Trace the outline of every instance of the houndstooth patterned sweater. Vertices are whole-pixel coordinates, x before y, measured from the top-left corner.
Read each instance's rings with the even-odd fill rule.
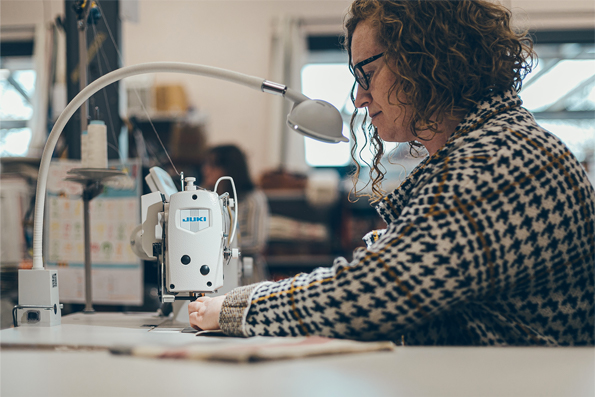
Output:
[[[225,298],[219,320],[224,333],[240,336],[266,335],[285,336],[310,335],[367,340],[385,339],[423,345],[594,345],[595,192],[579,163],[558,138],[538,126],[514,91],[487,99],[467,115],[443,148],[423,161],[395,191],[387,195],[376,207],[388,228],[366,235],[367,249],[355,250],[352,263],[338,257],[332,266],[277,282],[256,284],[235,289]]]

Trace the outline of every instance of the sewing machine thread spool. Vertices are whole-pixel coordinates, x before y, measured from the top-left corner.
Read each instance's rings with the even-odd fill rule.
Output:
[[[100,120],[94,120],[89,124],[86,136],[86,143],[81,145],[84,150],[86,145],[86,151],[82,152],[82,168],[107,168],[107,131],[105,123]],[[84,139],[85,134],[83,134],[81,141]]]
[[[88,136],[88,131],[86,130],[82,132],[81,137],[81,163],[82,161],[81,167],[84,168],[90,168],[89,165],[89,157]]]

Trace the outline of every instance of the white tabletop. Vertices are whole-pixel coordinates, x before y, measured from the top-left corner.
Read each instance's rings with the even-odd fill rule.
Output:
[[[107,348],[118,346],[150,345],[155,344],[172,346],[190,343],[196,340],[194,334],[182,333],[181,331],[190,324],[175,322],[160,317],[151,313],[103,313],[97,312],[92,314],[76,313],[62,317],[62,325],[47,327],[37,327],[25,326],[2,330],[0,334],[0,342],[4,345],[25,345],[65,347],[77,348],[90,347],[100,347]]]
[[[47,328],[19,328],[0,331],[0,338],[3,348],[0,356],[1,396],[220,396],[359,396],[595,396],[595,348],[536,348],[398,347],[392,352],[351,354],[246,364],[186,360],[154,359],[114,355],[103,349],[114,345],[155,344],[172,346],[190,343],[208,343],[209,338],[200,339],[191,334],[183,334],[172,324],[164,325],[162,331],[143,327],[148,316],[118,316],[64,317],[62,326]],[[227,343],[249,344],[249,339],[227,339]]]

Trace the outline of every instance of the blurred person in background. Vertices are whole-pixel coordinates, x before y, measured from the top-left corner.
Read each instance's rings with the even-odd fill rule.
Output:
[[[238,196],[238,225],[239,229],[238,244],[243,258],[252,257],[254,262],[253,275],[243,278],[243,284],[266,280],[269,276],[266,262],[263,256],[266,246],[268,237],[269,209],[267,197],[262,190],[255,186],[251,178],[249,169],[245,155],[241,149],[234,145],[219,145],[208,150],[202,169],[202,187],[212,190],[220,177],[229,176],[233,178]],[[235,199],[229,180],[224,180],[218,186],[218,195],[228,191],[231,197]]]

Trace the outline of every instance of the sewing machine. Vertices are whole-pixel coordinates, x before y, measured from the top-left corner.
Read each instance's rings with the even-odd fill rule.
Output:
[[[171,177],[162,168],[152,167],[145,179],[152,192],[141,197],[142,223],[133,230],[130,240],[133,252],[142,259],[159,261],[159,296],[162,303],[178,300],[192,300],[204,293],[223,292],[225,277],[225,292],[239,285],[241,267],[239,261],[240,251],[233,247],[237,224],[237,203],[227,192],[221,195],[216,194],[217,187],[222,180],[229,180],[236,198],[235,184],[231,177],[221,177],[217,182],[212,192],[194,185],[195,177],[181,177],[182,191],[178,191]]]

